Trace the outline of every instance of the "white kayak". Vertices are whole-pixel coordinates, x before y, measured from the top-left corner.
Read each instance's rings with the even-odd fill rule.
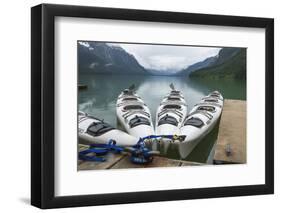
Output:
[[[147,136],[154,135],[154,130],[150,111],[146,104],[143,101],[133,90],[133,88],[129,89],[124,89],[118,97],[116,105],[116,110],[118,122],[125,131],[129,134],[137,138],[142,138]]]
[[[179,142],[179,151],[181,158],[186,158],[196,146],[214,127],[217,123],[220,117],[223,107],[223,97],[219,92],[215,91],[203,98],[198,104],[196,104],[189,114],[185,119],[180,130],[180,134],[186,136],[183,142]]]
[[[185,100],[184,97],[180,91],[176,90],[175,89],[173,85],[171,84],[170,86],[172,90],[171,91],[168,95],[164,97],[157,110],[156,117],[156,135],[176,135],[180,134],[180,128],[182,124],[184,118],[186,117],[187,113],[187,105]]]
[[[133,146],[137,143],[138,139],[120,130],[114,128],[110,126],[110,125],[99,119],[91,116],[83,112],[79,112],[78,115],[78,124],[79,132],[78,130],[79,139],[79,143],[86,144],[86,145],[95,144],[108,144],[110,140],[114,140],[118,146]]]

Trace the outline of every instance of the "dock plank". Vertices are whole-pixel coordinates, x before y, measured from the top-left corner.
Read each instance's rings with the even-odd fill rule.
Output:
[[[215,149],[214,160],[215,162],[226,163],[246,163],[246,101],[236,100],[224,100],[224,106],[220,122],[219,128],[218,137]],[[230,149],[231,153],[230,155],[227,155],[226,149]]]

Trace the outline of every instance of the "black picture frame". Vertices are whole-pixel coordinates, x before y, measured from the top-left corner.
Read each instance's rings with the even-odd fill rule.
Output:
[[[233,16],[215,15],[156,11],[121,9],[94,7],[42,4],[31,8],[31,115],[31,204],[44,209],[49,208],[70,207],[113,204],[147,202],[176,200],[206,198],[268,194],[274,193],[274,20],[269,18],[264,18]],[[54,27],[55,17],[68,17],[93,18],[119,20],[126,20],[152,22],[192,24],[208,25],[231,26],[257,28],[261,28],[265,29],[266,35],[265,62],[266,108],[265,113],[266,117],[265,140],[265,184],[257,185],[235,186],[231,186],[208,188],[153,191],[121,193],[69,196],[64,196],[56,197],[54,194],[55,185],[54,156],[55,107],[54,66]]]

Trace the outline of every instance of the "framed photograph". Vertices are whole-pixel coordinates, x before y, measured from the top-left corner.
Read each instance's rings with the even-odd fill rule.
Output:
[[[274,193],[274,20],[269,18],[244,17],[201,14],[75,6],[42,4],[31,8],[31,59],[32,130],[31,151],[31,204],[40,208],[51,208],[98,205],[177,200],[267,194]]]

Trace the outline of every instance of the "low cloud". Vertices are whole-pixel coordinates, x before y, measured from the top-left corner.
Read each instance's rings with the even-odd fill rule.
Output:
[[[135,57],[141,65],[148,69],[162,70],[171,70],[178,71],[187,67],[195,63],[203,60],[209,57],[217,55],[221,48],[213,47],[206,47],[184,46],[160,45],[135,44],[128,44],[118,43],[120,44],[115,43],[110,45],[120,46]]]

